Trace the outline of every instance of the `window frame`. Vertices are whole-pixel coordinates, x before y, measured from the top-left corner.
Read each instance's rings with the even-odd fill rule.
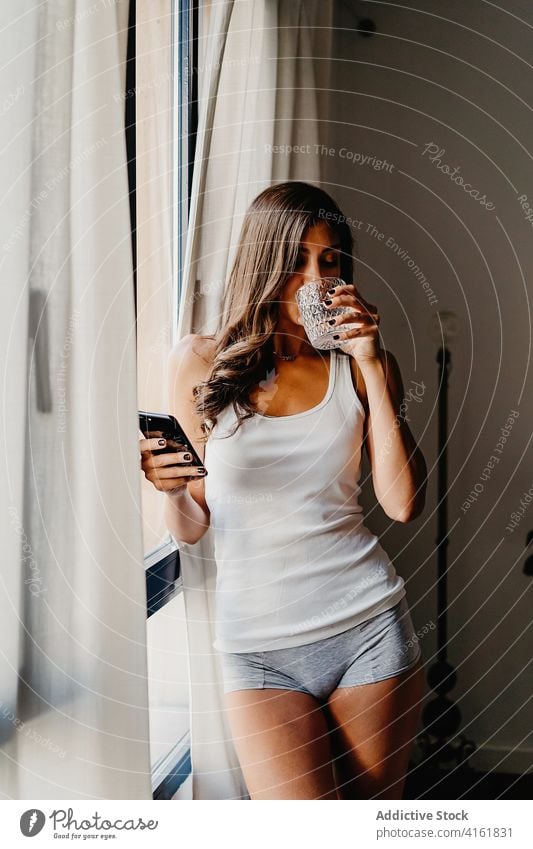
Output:
[[[190,206],[198,119],[198,54],[199,0],[169,0],[171,19],[171,96],[172,204],[171,208],[172,258],[172,311],[173,321],[177,317],[181,298],[184,252]],[[135,96],[136,75],[135,71],[136,51],[136,0],[130,0],[128,31],[128,48],[126,68],[125,121],[131,220],[131,239],[136,319],[137,313],[136,184],[136,150],[135,143],[136,121]],[[179,547],[170,533],[168,539],[144,557],[146,578],[147,620],[183,591],[180,569]],[[191,773],[190,730],[182,739],[176,741],[170,750],[154,767],[152,775],[152,798],[170,800]]]

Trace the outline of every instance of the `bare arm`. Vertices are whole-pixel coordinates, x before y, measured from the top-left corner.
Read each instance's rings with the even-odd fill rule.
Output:
[[[174,493],[167,493],[165,509],[165,521],[168,529],[176,541],[192,544],[196,543],[204,534],[209,526],[209,515],[192,497],[186,486]]]
[[[424,507],[427,478],[426,464],[406,421],[404,404],[405,400],[402,379],[397,361],[390,352],[383,350],[379,359],[363,361],[359,364],[365,382],[368,404],[368,412],[365,424],[366,436],[365,442],[372,470],[372,478],[376,496],[387,515],[395,521],[408,522],[419,516]]]

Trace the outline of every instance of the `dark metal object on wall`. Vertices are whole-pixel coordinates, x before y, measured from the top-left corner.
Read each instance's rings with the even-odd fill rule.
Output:
[[[448,375],[451,368],[451,355],[447,346],[441,345],[436,358],[439,368],[438,447],[438,529],[436,542],[438,571],[437,588],[437,660],[428,670],[427,681],[435,695],[426,705],[422,714],[424,730],[416,739],[424,758],[418,767],[448,769],[453,766],[462,770],[472,770],[467,761],[476,749],[476,744],[458,732],[461,726],[462,718],[460,709],[448,696],[457,684],[457,675],[447,656],[448,628],[447,614],[448,600],[447,569],[448,525],[447,494],[448,487],[447,470]]]

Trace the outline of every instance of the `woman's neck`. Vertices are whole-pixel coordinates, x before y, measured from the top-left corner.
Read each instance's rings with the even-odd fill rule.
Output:
[[[287,322],[279,321],[271,338],[274,352],[280,355],[287,357],[293,358],[305,356],[316,356],[316,349],[311,345],[303,327],[292,322]]]

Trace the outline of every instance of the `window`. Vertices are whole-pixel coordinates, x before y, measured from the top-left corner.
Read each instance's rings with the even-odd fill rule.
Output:
[[[171,799],[190,771],[190,757],[187,638],[184,601],[178,574],[175,552],[172,552],[147,570],[148,606],[147,636],[148,656],[150,742],[153,796],[159,799]]]
[[[128,76],[126,104],[130,157],[134,162],[132,183],[136,206],[132,214],[137,332],[138,408],[149,412],[168,412],[167,363],[179,304],[191,185],[196,128],[198,17],[198,3],[181,0],[157,0],[136,5],[130,25]],[[166,527],[164,517],[165,497],[142,477],[142,510],[148,604],[147,627],[151,755],[153,794],[156,799],[171,799],[190,771],[189,730],[189,690],[184,602],[179,573],[179,552]]]
[[[167,357],[171,346],[171,327],[175,288],[172,264],[172,116],[173,112],[172,57],[173,19],[171,2],[138,3],[136,26],[136,144],[137,270],[137,359],[139,408],[151,412],[166,412],[168,408],[166,378]],[[144,547],[147,555],[171,540],[164,519],[164,497],[142,477],[142,500]]]

